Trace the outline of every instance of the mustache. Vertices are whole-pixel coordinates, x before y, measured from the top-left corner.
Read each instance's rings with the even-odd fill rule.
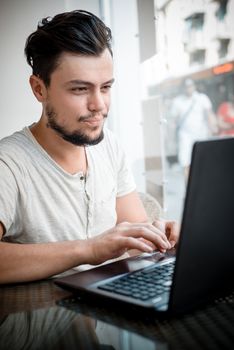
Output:
[[[77,120],[78,121],[83,122],[81,121],[85,121],[89,119],[96,118],[100,118],[100,116],[104,118],[104,119],[107,118],[108,114],[88,114],[90,115],[82,116],[78,117]]]

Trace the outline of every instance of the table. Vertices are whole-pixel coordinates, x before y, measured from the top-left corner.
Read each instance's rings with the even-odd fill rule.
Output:
[[[0,350],[23,350],[40,349],[47,350],[54,349],[59,350],[68,349],[85,350],[90,349],[111,350],[136,350],[197,349],[234,349],[234,294],[220,300],[192,313],[177,317],[160,318],[156,316],[133,312],[129,309],[102,305],[98,300],[86,300],[55,285],[51,279],[35,282],[0,286]]]

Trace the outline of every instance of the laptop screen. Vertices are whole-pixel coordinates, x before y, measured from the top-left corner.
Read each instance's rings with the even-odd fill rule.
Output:
[[[185,202],[181,232],[182,238],[178,248],[174,282],[171,298],[171,305],[172,309],[182,309],[189,304],[195,304],[207,299],[223,290],[230,289],[233,285],[234,267],[234,230],[233,226],[234,210],[234,138],[228,138],[199,142],[196,143],[193,150],[192,163]]]

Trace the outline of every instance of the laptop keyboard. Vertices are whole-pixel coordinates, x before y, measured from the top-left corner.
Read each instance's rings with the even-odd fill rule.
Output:
[[[163,265],[155,265],[152,269],[152,267],[145,269],[133,272],[106,283],[99,286],[100,289],[140,300],[145,301],[149,300],[161,295],[166,292],[168,293],[171,287],[175,261],[172,261]]]

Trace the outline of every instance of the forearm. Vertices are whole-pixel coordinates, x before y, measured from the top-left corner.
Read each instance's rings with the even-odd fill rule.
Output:
[[[0,284],[37,280],[47,278],[51,276],[65,271],[75,266],[77,266],[87,262],[87,250],[84,246],[86,241],[68,241],[64,242],[43,243],[35,244],[20,244],[0,242]]]
[[[208,121],[210,128],[211,132],[214,134],[216,134],[218,131],[218,122],[216,117],[213,112],[210,112],[208,115]]]

